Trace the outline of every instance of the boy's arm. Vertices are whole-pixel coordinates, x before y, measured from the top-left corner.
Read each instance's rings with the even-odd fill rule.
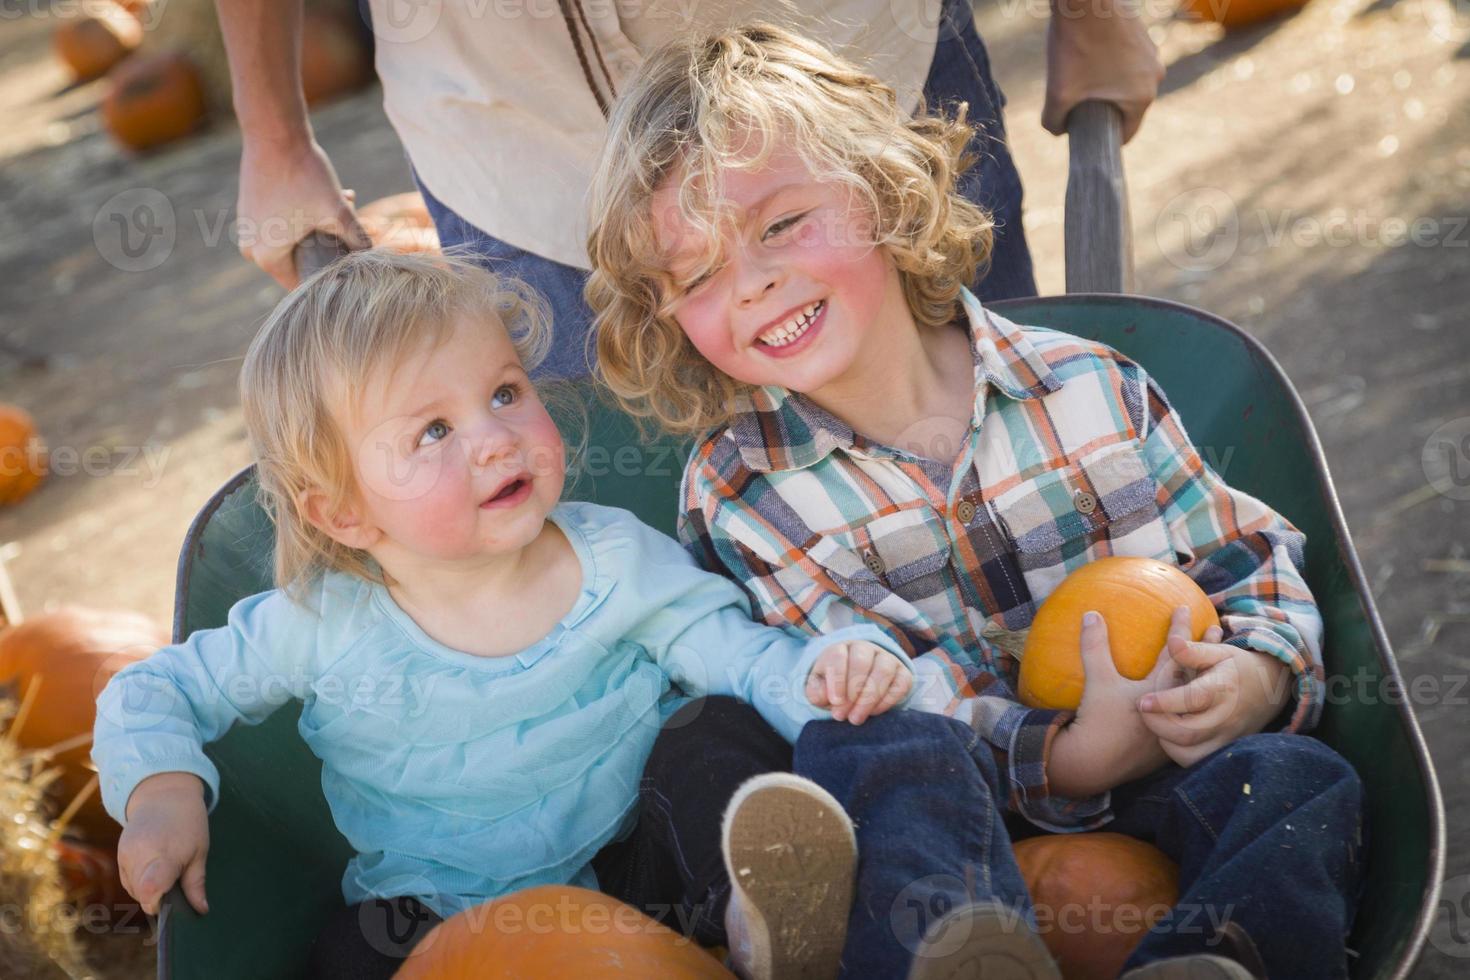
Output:
[[[310,682],[305,669],[306,657],[316,638],[316,627],[309,614],[276,591],[242,599],[231,609],[226,627],[198,631],[183,643],[165,647],[152,656],[119,672],[98,697],[92,756],[98,768],[104,806],[119,824],[126,824],[127,805],[135,787],[148,777],[165,772],[191,773],[204,783],[206,804],[211,810],[219,794],[219,771],[203,752],[203,746],[225,734],[236,722],[258,723],[290,699],[304,697]]]
[[[1285,732],[1307,732],[1317,724],[1323,701],[1322,618],[1303,576],[1305,536],[1281,515],[1256,498],[1232,488],[1201,459],[1161,387],[1134,364],[1124,369],[1135,373],[1144,399],[1142,449],[1158,487],[1158,503],[1182,567],[1205,591],[1217,609],[1224,632],[1224,643],[1279,659],[1292,671],[1295,705]],[[1247,692],[1249,696],[1267,697],[1271,692]]]
[[[679,523],[679,536],[699,564],[733,578],[747,594],[758,618],[773,625],[795,628],[809,634],[825,634],[859,625],[878,628],[907,653],[915,674],[906,707],[942,713],[969,723],[989,746],[1010,787],[1008,806],[1038,826],[1058,832],[1093,829],[1111,820],[1108,792],[1076,799],[1054,795],[1047,776],[1053,745],[1074,715],[1070,712],[1028,708],[1020,703],[1010,683],[997,673],[971,665],[974,658],[947,648],[948,637],[938,642],[915,636],[879,614],[859,607],[792,542],[783,542],[775,549],[792,560],[782,565],[767,561],[735,536],[735,527],[761,527],[765,534],[777,533],[734,495],[721,495],[715,481],[691,468]],[[715,519],[707,517],[705,507],[712,509]]]
[[[752,618],[746,595],[730,579],[701,569],[677,543],[654,530],[639,525],[638,585],[630,575],[619,587],[642,592],[635,601],[644,611],[628,637],[642,646],[681,689],[692,695],[729,695],[751,703],[786,740],[793,742],[807,721],[832,718],[829,710],[813,706],[807,688],[808,678],[821,653],[839,644],[865,640],[883,648],[910,670],[910,662],[901,645],[873,625],[859,623],[819,636],[805,635],[789,628],[771,627]]]

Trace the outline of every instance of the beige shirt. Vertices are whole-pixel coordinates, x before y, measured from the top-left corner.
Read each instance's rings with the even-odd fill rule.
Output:
[[[580,65],[557,0],[370,0],[376,46],[376,67],[383,84],[385,108],[420,177],[430,192],[473,225],[515,246],[568,265],[587,269],[585,197],[594,159],[605,136],[604,119]],[[760,19],[790,26],[830,46],[892,85],[906,105],[915,106],[932,63],[941,0],[835,0],[804,9],[780,0],[572,0],[572,9],[580,7],[616,91],[637,70],[644,54],[681,33]],[[602,76],[597,56],[583,32],[583,48],[594,72]]]

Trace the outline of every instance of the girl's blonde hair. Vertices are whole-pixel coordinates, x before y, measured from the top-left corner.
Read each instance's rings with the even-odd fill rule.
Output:
[[[608,137],[591,186],[592,228],[587,245],[593,269],[584,294],[594,313],[599,373],[627,410],[676,433],[695,434],[730,421],[744,385],[712,367],[690,343],[669,312],[678,291],[655,241],[650,197],[665,180],[680,170],[679,202],[682,215],[704,233],[706,270],[718,261],[720,219],[712,202],[719,200],[718,168],[759,169],[779,145],[792,147],[817,179],[846,185],[873,216],[874,245],[885,247],[896,262],[909,308],[920,328],[947,325],[957,314],[960,291],[989,257],[993,223],[987,213],[955,192],[956,178],[973,162],[963,152],[973,133],[962,108],[957,119],[905,114],[891,88],[816,43],[773,25],[756,24],[673,42],[652,54],[611,112]]]
[[[383,575],[367,553],[339,544],[310,523],[299,508],[303,492],[313,488],[327,493],[332,509],[356,501],[357,487],[350,448],[337,420],[350,406],[350,393],[373,373],[447,340],[457,316],[488,317],[505,326],[527,372],[542,360],[550,343],[550,320],[543,300],[522,283],[493,275],[463,257],[405,254],[376,249],[352,253],[301,284],[279,303],[253,341],[245,357],[239,383],[243,412],[256,464],[259,499],[275,524],[275,584],[290,591],[322,571],[339,570],[381,582]]]

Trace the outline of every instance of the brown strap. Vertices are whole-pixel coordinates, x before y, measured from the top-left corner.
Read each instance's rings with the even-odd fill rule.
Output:
[[[612,98],[616,100],[617,94],[612,77],[603,58],[599,43],[588,22],[581,0],[573,0],[576,12],[581,23],[588,36],[595,56],[603,76],[607,83],[608,90]]]
[[[558,0],[560,9],[586,82],[593,95],[602,114],[606,116],[609,110],[608,103],[594,77],[583,46],[580,34],[571,13],[570,0]],[[579,2],[577,11],[585,23],[585,17],[582,13]],[[598,51],[597,56],[600,64],[602,59]],[[590,39],[591,33],[589,28],[588,33]],[[603,70],[606,75],[605,64]]]

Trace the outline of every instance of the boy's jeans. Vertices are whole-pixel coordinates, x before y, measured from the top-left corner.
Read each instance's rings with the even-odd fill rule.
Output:
[[[951,113],[958,102],[969,103],[968,120],[980,128],[968,149],[979,161],[961,180],[960,193],[990,210],[997,224],[990,267],[971,288],[982,301],[1036,295],[1033,268],[1021,224],[1022,190],[1020,179],[1007,148],[1001,110],[1005,100],[991,75],[989,59],[974,26],[970,0],[944,0],[935,57],[923,92],[930,109],[944,108]],[[585,339],[593,317],[581,294],[588,273],[519,249],[494,237],[464,219],[433,196],[414,173],[444,248],[458,246],[483,259],[489,271],[522,279],[547,298],[554,318],[554,340],[548,356],[536,373],[539,378],[578,377],[588,373]]]
[[[1320,742],[1307,736],[1263,734],[1244,738],[1187,769],[1172,766],[1113,791],[1114,821],[1106,828],[1153,842],[1180,864],[1180,902],[1142,941],[1127,967],[1171,956],[1211,951],[1226,920],[1237,922],[1256,944],[1272,977],[1346,977],[1344,943],[1359,889],[1361,786],[1350,764]],[[966,724],[922,712],[893,711],[858,726],[835,722],[810,722],[795,746],[789,769],[823,786],[843,804],[856,826],[860,867],[843,960],[846,974],[857,977],[904,977],[924,932],[937,917],[964,901],[997,899],[1037,926],[1001,813],[1008,791],[990,748]],[[722,942],[722,916],[729,889],[718,854],[718,821],[734,785],[761,771],[784,767],[783,745],[775,735],[760,736],[754,711],[727,698],[692,703],[660,738],[644,776],[642,829],[679,857],[681,875],[702,906],[695,933],[706,942]],[[1064,928],[1101,921],[1104,928],[1128,928],[1131,921],[1109,909],[1055,910],[1042,928]]]

